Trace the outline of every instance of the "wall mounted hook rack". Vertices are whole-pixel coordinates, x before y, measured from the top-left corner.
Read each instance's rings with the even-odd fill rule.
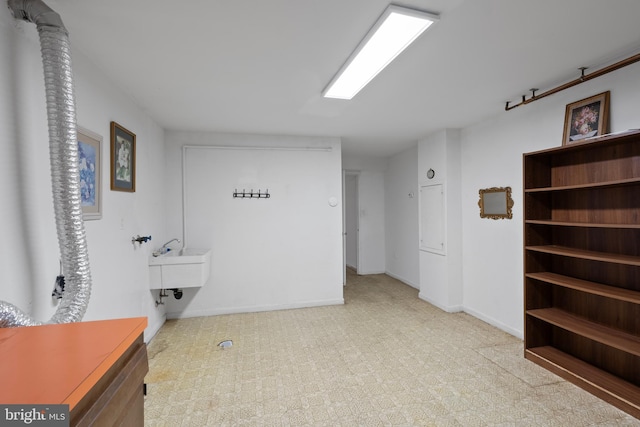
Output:
[[[267,188],[264,193],[262,190],[258,190],[256,193],[252,188],[249,192],[244,189],[240,193],[236,188],[233,193],[233,198],[252,198],[263,199],[270,198],[271,196],[268,189]]]

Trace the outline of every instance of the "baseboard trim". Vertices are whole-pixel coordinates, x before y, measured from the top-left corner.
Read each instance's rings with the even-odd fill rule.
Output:
[[[359,270],[357,271],[358,275],[369,275],[382,274],[386,274],[386,272],[384,270],[380,271],[369,271]]]
[[[412,282],[400,276],[395,274],[388,271],[386,271],[385,274],[397,280],[401,281],[401,282],[410,286],[418,290],[419,290],[419,285]]]
[[[493,318],[484,315],[474,310],[465,307],[463,310],[464,312],[485,322],[503,331],[520,339],[524,339],[523,331],[516,330]]]
[[[169,319],[177,319],[199,317],[220,315],[227,314],[234,314],[260,312],[305,308],[336,305],[344,305],[344,301],[343,297],[338,299],[316,301],[311,301],[294,303],[257,306],[231,307],[189,311],[190,312],[168,312],[166,316]]]
[[[462,305],[446,306],[439,303],[426,296],[421,292],[418,295],[419,298],[424,301],[448,313],[453,313],[465,311]]]
[[[448,313],[464,312],[482,321],[503,331],[520,339],[524,339],[523,332],[512,328],[493,318],[487,316],[468,308],[463,305],[445,306],[427,297],[423,294],[419,293],[419,298],[424,301]]]
[[[144,339],[145,343],[149,343],[155,336],[160,330],[166,321],[168,316],[164,315],[163,315],[160,320],[160,321],[153,323],[155,324],[148,325],[144,332]]]

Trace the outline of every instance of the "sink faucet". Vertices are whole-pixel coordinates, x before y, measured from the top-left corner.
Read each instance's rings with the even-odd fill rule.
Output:
[[[179,243],[181,242],[181,240],[177,238],[174,238],[170,240],[162,245],[161,248],[156,251],[152,252],[154,256],[158,256],[168,252],[169,248],[168,247],[169,244],[175,241]]]
[[[169,241],[162,245],[161,249],[165,249],[168,245],[174,241],[178,242],[179,244],[181,241],[181,240],[177,238],[174,238],[170,240]]]

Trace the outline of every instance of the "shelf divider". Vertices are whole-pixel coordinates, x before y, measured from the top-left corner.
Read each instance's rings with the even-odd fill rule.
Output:
[[[583,280],[550,272],[540,272],[536,273],[527,273],[525,276],[536,280],[564,287],[595,295],[636,304],[640,304],[640,291],[635,291]]]
[[[617,180],[580,184],[561,186],[550,186],[546,187],[526,188],[524,189],[524,193],[546,192],[563,191],[581,189],[586,189],[604,187],[608,187],[626,185],[638,183],[640,182],[640,177],[634,177],[632,178]]]
[[[551,254],[576,258],[598,261],[635,266],[640,266],[640,257],[592,251],[555,245],[544,245],[540,246],[525,246],[525,250],[547,253]]]
[[[557,375],[595,395],[635,417],[640,419],[640,388],[616,376],[610,374],[581,360],[550,346],[530,348],[525,350],[525,358],[539,364]]]
[[[640,229],[640,224],[637,223],[633,224],[609,223],[598,223],[576,222],[572,222],[552,220],[537,220],[529,219],[524,221],[527,224],[544,225],[555,226],[572,227],[595,228],[627,229]]]
[[[636,356],[640,356],[640,337],[612,328],[596,323],[568,313],[558,308],[546,308],[542,309],[527,310],[526,314],[576,334],[600,343],[609,346]]]

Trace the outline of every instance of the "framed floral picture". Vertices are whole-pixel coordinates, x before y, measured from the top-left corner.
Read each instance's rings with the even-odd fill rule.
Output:
[[[135,134],[129,131],[117,123],[112,121],[111,124],[111,190],[129,192],[135,192],[136,154],[136,138]]]
[[[578,142],[590,137],[600,136],[608,132],[609,106],[610,92],[609,91],[566,105],[563,139],[563,145],[567,145]]]
[[[84,220],[90,220],[101,219],[102,215],[101,163],[101,156],[102,136],[81,127],[77,127],[78,156],[79,160],[80,190],[82,211]]]

